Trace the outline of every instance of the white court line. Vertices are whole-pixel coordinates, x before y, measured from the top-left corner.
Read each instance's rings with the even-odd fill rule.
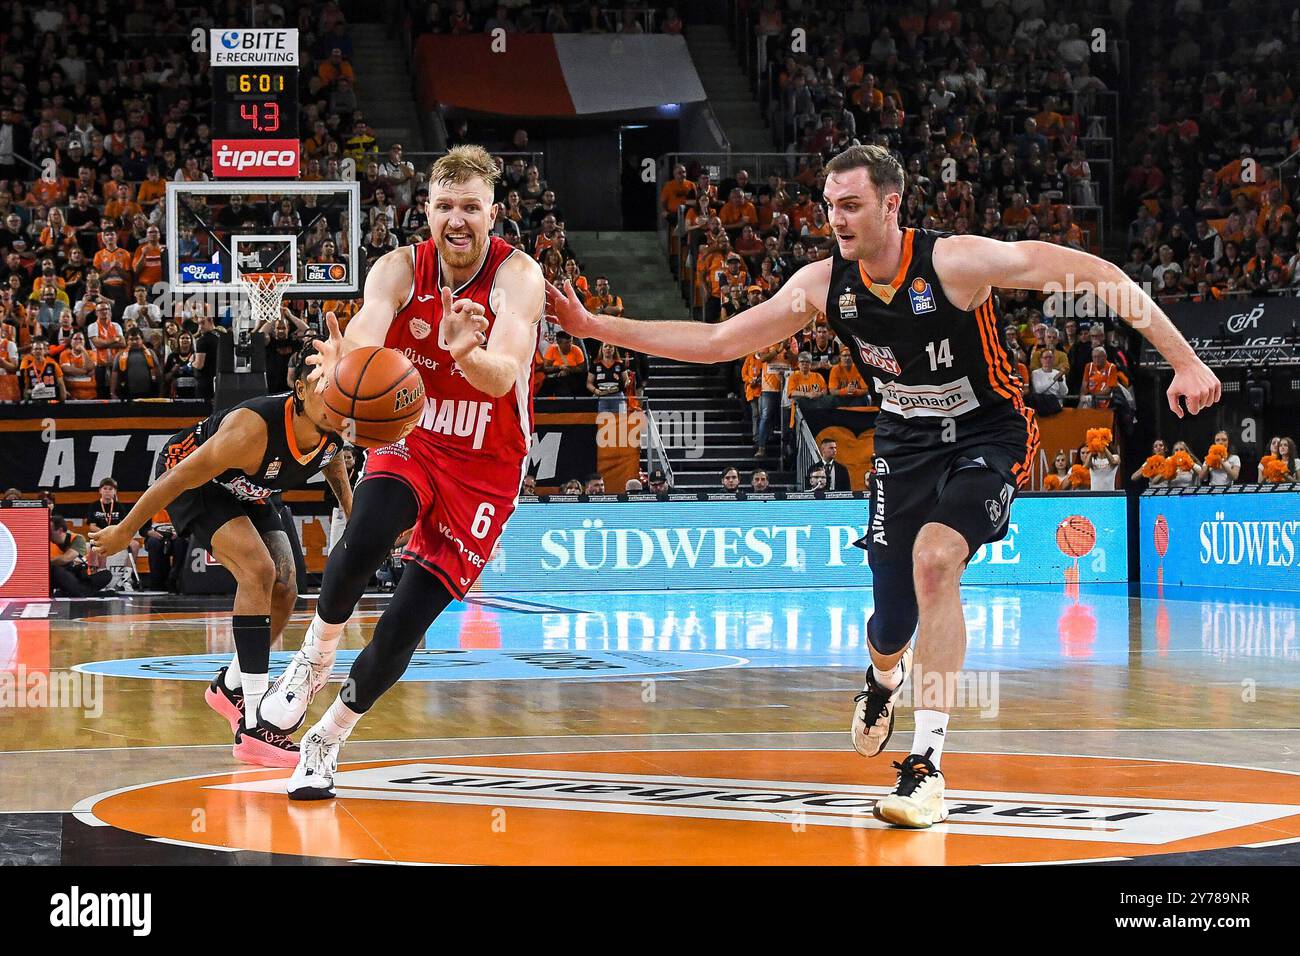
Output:
[[[161,837],[147,837],[148,842],[152,842],[190,848],[232,853],[241,852],[241,848],[210,844],[204,844]]]
[[[1129,861],[1133,858],[1125,857],[1100,857],[1096,858],[1046,861],[1005,862],[981,864],[981,866],[994,867],[1052,866]]]
[[[478,736],[458,736],[427,738],[398,738],[371,740],[355,739],[352,743],[373,744],[418,743],[465,741],[543,740],[580,740],[600,738],[633,738],[762,736],[825,736],[837,738],[843,735],[841,731],[718,731],[714,732],[661,732]],[[1064,734],[1231,733],[1300,733],[1300,728],[1146,728],[1086,729],[1081,728],[989,729],[962,729],[956,732],[963,736],[979,734]],[[229,749],[229,744],[205,745],[154,745],[17,750],[0,751],[0,756],[63,753],[82,753],[184,749]]]
[[[433,867],[448,866],[463,866],[471,864],[460,864],[431,862],[388,860],[356,859],[348,860],[349,863],[358,864],[366,864],[396,866],[417,866],[424,867],[429,866]]]
[[[1247,848],[1267,848],[1300,843],[1300,837],[1286,839],[1248,844],[1241,845]]]

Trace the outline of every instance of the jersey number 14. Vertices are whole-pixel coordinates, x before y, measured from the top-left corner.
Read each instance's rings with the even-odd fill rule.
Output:
[[[937,371],[940,365],[950,368],[953,364],[953,357],[949,339],[945,339],[938,343],[932,342],[927,343],[926,350],[929,358],[931,371]]]

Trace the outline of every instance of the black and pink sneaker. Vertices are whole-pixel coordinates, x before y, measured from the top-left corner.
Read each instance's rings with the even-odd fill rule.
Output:
[[[228,720],[232,732],[238,732],[243,713],[244,696],[242,689],[237,688],[233,690],[224,687],[224,677],[228,668],[222,667],[205,692],[205,700],[212,709]]]
[[[294,768],[298,764],[300,749],[289,736],[263,722],[250,729],[242,725],[237,729],[232,754],[239,761],[264,767],[283,768]]]

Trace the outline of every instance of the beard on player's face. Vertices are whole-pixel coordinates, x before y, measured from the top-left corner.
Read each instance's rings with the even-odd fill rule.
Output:
[[[452,267],[466,267],[474,264],[481,256],[487,243],[489,231],[493,224],[495,212],[489,188],[484,194],[469,185],[461,187],[448,187],[446,195],[439,194],[431,198],[427,211],[431,230],[440,258]]]

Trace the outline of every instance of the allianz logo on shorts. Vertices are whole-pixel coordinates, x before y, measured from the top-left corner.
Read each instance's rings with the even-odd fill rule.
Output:
[[[923,417],[953,417],[977,409],[980,404],[966,375],[955,381],[934,385],[906,385],[896,382],[882,382],[879,378],[875,379],[876,388],[882,393],[880,409],[906,418]]]

